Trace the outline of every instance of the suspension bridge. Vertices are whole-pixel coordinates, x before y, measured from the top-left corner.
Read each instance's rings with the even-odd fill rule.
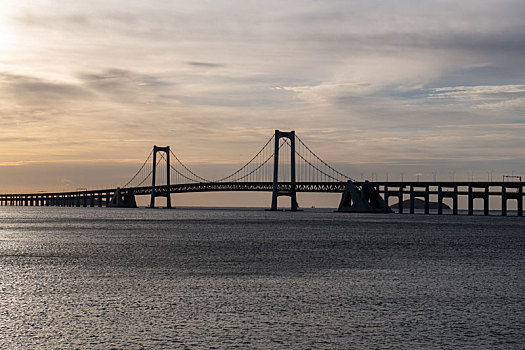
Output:
[[[342,212],[393,212],[389,205],[390,198],[398,198],[398,213],[404,213],[403,202],[405,198],[409,198],[409,213],[415,213],[415,198],[424,198],[424,214],[430,214],[430,196],[437,197],[437,214],[443,214],[444,199],[450,198],[452,202],[452,214],[458,214],[458,198],[465,195],[468,199],[468,215],[474,215],[474,199],[483,199],[484,215],[489,215],[489,202],[491,197],[498,196],[501,202],[501,215],[507,215],[507,201],[517,200],[517,216],[523,216],[524,182],[382,182],[358,181],[331,166],[309,148],[294,131],[287,132],[276,130],[274,134],[251,159],[238,169],[228,175],[213,179],[209,179],[199,175],[189,168],[168,146],[162,147],[155,146],[134,175],[120,187],[94,190],[88,189],[68,192],[8,194],[0,194],[0,206],[22,206],[137,207],[135,196],[150,196],[150,208],[155,208],[155,198],[166,197],[166,208],[171,208],[171,195],[179,193],[233,191],[249,191],[272,192],[270,210],[278,210],[278,197],[285,196],[290,197],[290,210],[298,211],[297,192],[342,193],[342,198],[338,210]]]

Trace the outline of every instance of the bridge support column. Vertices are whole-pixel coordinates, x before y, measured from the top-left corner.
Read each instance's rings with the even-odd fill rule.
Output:
[[[501,197],[501,214],[502,216],[506,216],[507,214],[507,199],[505,183],[502,183],[501,192],[502,190]]]
[[[438,215],[442,215],[443,213],[443,199],[442,186],[440,185],[438,185]]]
[[[489,205],[490,191],[489,186],[486,186],[485,188],[484,205],[484,215],[487,216],[489,215],[489,210],[490,206]]]
[[[473,193],[473,189],[471,184],[469,184],[468,187],[468,215],[473,215],[473,199],[474,201]]]
[[[414,187],[411,183],[410,188],[410,214],[414,214],[415,208],[415,198]]]
[[[393,212],[387,205],[383,198],[380,195],[379,187],[374,186],[367,181],[361,184],[359,189],[353,181],[349,180],[347,183],[339,205],[338,212],[355,212],[378,213],[386,212],[391,213]],[[388,210],[384,210],[386,206]]]
[[[159,147],[155,145],[153,149],[152,177],[152,186],[151,193],[150,208],[155,208],[155,197],[161,196],[162,197],[166,197],[166,208],[171,208],[171,202],[170,179],[170,150],[169,146],[163,147]],[[156,190],[156,165],[157,163],[156,158],[157,152],[164,152],[166,156],[166,185],[165,190],[159,191]]]
[[[454,186],[453,197],[453,215],[458,215],[458,187],[456,186]]]
[[[523,194],[523,186],[520,185],[520,186],[518,190],[518,196],[517,201],[518,199],[517,208],[517,215],[521,217],[522,215],[523,217],[523,199],[524,201]]]
[[[113,197],[110,201],[110,207],[136,208],[137,206],[134,193],[123,190],[119,189],[121,188],[117,188],[114,193]]]
[[[384,189],[384,204],[383,209],[385,213],[387,213],[391,212],[391,210],[389,206],[388,207],[389,195],[388,186],[385,182]]]
[[[429,209],[430,193],[430,189],[428,184],[425,189],[425,198],[424,196],[425,201],[424,210],[427,215],[429,214]]]
[[[295,131],[286,132],[282,132],[278,130],[275,130],[274,143],[274,161],[273,184],[271,210],[276,212],[277,208],[278,196],[289,196],[291,199],[291,211],[298,211],[298,205],[296,195],[296,179],[295,156]],[[289,138],[291,149],[290,153],[291,157],[291,182],[289,188],[279,188],[278,176],[279,172],[279,142],[281,138]]]
[[[398,204],[398,212],[399,214],[403,214],[403,209],[404,193],[404,187],[402,186],[399,187]]]

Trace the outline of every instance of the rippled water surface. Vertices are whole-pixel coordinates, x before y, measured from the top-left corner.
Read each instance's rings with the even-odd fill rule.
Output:
[[[515,217],[494,217],[338,214],[327,211],[267,212],[262,210],[188,209],[164,210],[90,208],[20,208],[0,207],[0,349],[68,349],[75,348],[116,349],[231,348],[387,348],[434,349],[453,348],[522,349],[525,342],[525,219]]]

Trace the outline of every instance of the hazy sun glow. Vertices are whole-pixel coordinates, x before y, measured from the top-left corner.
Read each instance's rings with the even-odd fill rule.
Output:
[[[16,44],[16,38],[15,33],[12,27],[11,18],[11,14],[15,11],[15,6],[13,1],[8,1],[3,0],[0,4],[0,54],[4,53],[9,50],[13,49]]]

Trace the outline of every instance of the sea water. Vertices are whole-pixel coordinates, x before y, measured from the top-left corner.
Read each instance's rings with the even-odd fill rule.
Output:
[[[176,209],[172,210],[89,208],[0,207],[0,349],[169,349],[186,348],[407,349],[522,349],[525,345],[525,219],[516,217],[388,214],[345,214],[324,210],[308,210],[301,212],[270,212],[259,209]]]

